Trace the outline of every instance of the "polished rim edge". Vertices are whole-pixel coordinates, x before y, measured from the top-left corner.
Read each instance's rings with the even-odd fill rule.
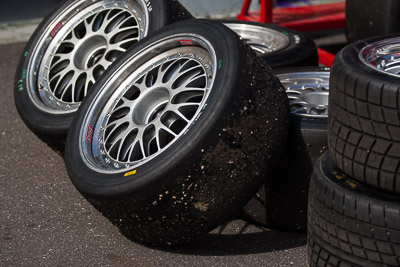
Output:
[[[400,38],[392,38],[384,40],[372,43],[364,47],[359,53],[360,60],[367,66],[372,68],[380,72],[396,77],[400,77]]]
[[[148,13],[141,1],[121,0],[104,0],[96,2],[80,1],[66,8],[49,26],[40,38],[34,49],[32,57],[28,65],[28,80],[29,92],[36,106],[46,112],[58,114],[74,112],[95,82],[108,67],[117,58],[129,47],[147,34],[147,24]]]
[[[328,116],[329,81],[330,76],[329,71],[310,71],[306,72],[298,72],[278,74],[277,76],[280,80],[283,86],[285,87],[289,102],[290,111],[293,116],[313,118],[327,118]]]
[[[290,42],[289,37],[281,32],[276,30],[265,27],[242,23],[225,23],[225,25],[234,31],[243,38],[246,43],[259,55],[267,54],[273,52],[282,50],[288,46]]]
[[[109,80],[104,83],[91,104],[85,116],[84,122],[80,132],[80,145],[81,155],[88,166],[98,172],[105,173],[116,173],[133,167],[137,167],[157,157],[180,138],[187,133],[189,127],[195,123],[205,107],[213,84],[216,71],[216,54],[211,44],[202,37],[194,34],[183,34],[163,39],[145,48],[130,58],[112,74]],[[178,46],[181,40],[190,41],[190,46]],[[122,73],[130,73],[123,81],[118,80]],[[159,51],[156,56],[150,56],[149,51]],[[112,93],[111,97],[104,98],[107,92]],[[140,61],[140,67],[136,66]]]

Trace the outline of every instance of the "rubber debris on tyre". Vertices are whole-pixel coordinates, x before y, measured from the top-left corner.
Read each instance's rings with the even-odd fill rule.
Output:
[[[333,63],[330,82],[329,109],[329,147],[332,159],[336,166],[352,178],[364,184],[390,192],[400,194],[400,97],[398,63],[399,57],[397,52],[400,46],[400,34],[377,37],[350,44],[337,54]]]
[[[377,190],[359,183],[336,168],[327,152],[317,161],[310,184],[308,215],[308,250],[310,266],[400,266],[400,200],[399,196]]]
[[[268,66],[233,32],[221,23],[205,20],[194,20],[167,26],[130,49],[107,70],[83,102],[74,121],[67,139],[65,161],[71,181],[83,195],[127,236],[139,242],[149,245],[163,246],[189,242],[199,238],[228,219],[244,205],[257,191],[265,179],[272,171],[286,141],[289,115],[288,103],[284,88]]]
[[[305,67],[301,68],[292,68],[273,70],[287,91],[291,115],[289,137],[282,156],[271,179],[266,179],[265,183],[258,192],[246,205],[238,216],[246,220],[271,228],[277,228],[286,230],[305,231],[307,227],[307,205],[309,182],[315,162],[328,147],[328,105],[330,69],[319,67]]]
[[[144,37],[167,24],[192,17],[177,0],[161,0],[152,2],[141,0],[96,0],[92,1],[76,0],[64,1],[50,14],[44,19],[33,34],[25,48],[21,57],[16,74],[14,93],[16,107],[21,117],[27,126],[40,137],[60,138],[64,139],[70,126],[73,117],[81,102],[99,78],[109,66],[116,59],[127,49]]]
[[[220,20],[226,25],[242,37],[248,45],[250,45],[259,57],[265,60],[266,63],[274,69],[291,67],[314,66],[318,66],[318,55],[316,46],[311,38],[297,31],[274,24],[261,23],[245,21],[225,20]]]

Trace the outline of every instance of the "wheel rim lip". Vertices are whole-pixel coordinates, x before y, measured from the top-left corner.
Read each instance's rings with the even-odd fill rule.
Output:
[[[328,118],[328,107],[329,85],[329,79],[330,75],[329,71],[313,71],[291,72],[277,74],[287,93],[289,100],[289,106],[291,109],[291,115],[296,117],[307,118]],[[311,109],[315,107],[314,113],[320,108],[324,110],[323,114],[310,114],[310,112],[305,113],[295,112],[294,113],[293,106],[300,101],[305,104],[303,105]],[[299,100],[291,99],[291,95],[298,96]],[[315,91],[311,92],[306,89],[314,87]]]
[[[201,115],[202,111],[205,107],[214,83],[214,78],[216,74],[217,60],[215,50],[209,41],[199,35],[191,33],[183,33],[170,36],[157,41],[157,42],[147,46],[135,54],[131,56],[102,84],[101,88],[97,91],[84,116],[83,122],[79,130],[79,149],[81,157],[86,165],[94,171],[106,174],[121,173],[133,168],[137,168],[150,161],[162,154],[182,137]],[[104,121],[104,118],[94,117],[95,110],[99,108],[108,88],[119,79],[117,73],[123,73],[138,60],[145,57],[144,55],[149,51],[159,47],[163,47],[166,41],[176,40],[189,39],[195,40],[205,48],[209,54],[212,61],[209,72],[213,77],[210,82],[207,79],[207,87],[200,105],[196,113],[184,129],[166,146],[156,153],[144,158],[144,159],[126,164],[112,159],[104,165],[104,161],[98,163],[100,151],[93,151],[93,147],[98,146],[99,141],[97,137],[100,136],[101,126],[96,121]],[[126,87],[127,79],[125,79],[114,91],[101,112],[103,114],[105,109],[109,110],[110,106],[111,98],[114,99],[116,94],[122,93],[118,92],[118,88],[122,88]],[[88,127],[95,122],[96,127],[93,130],[93,143],[89,145],[86,138]],[[127,77],[130,77],[144,68],[145,64],[143,64],[131,72]],[[115,163],[119,164],[118,169],[114,165]],[[174,46],[179,47],[176,43],[175,41]]]
[[[235,32],[245,40],[253,49],[257,55],[261,55],[283,50],[291,43],[288,36],[274,29],[269,28],[256,25],[249,24],[243,23],[232,23],[223,23],[228,27]],[[267,45],[270,44],[270,46]]]
[[[382,73],[392,76],[396,77],[400,77],[400,37],[396,37],[398,38],[393,38],[382,40],[369,44],[360,50],[359,57],[362,63],[368,67]],[[397,71],[392,71],[392,69],[397,69]]]
[[[43,64],[45,59],[45,54],[52,50],[57,50],[58,46],[52,46],[55,40],[63,40],[71,30],[68,26],[72,24],[76,26],[81,23],[80,19],[83,13],[87,18],[96,13],[89,14],[85,11],[92,9],[97,9],[100,11],[111,9],[122,9],[129,12],[129,8],[136,10],[137,13],[131,15],[136,21],[139,15],[144,18],[138,25],[144,31],[139,33],[139,40],[147,35],[149,26],[147,22],[149,15],[146,7],[142,0],[133,2],[129,0],[104,0],[93,3],[89,3],[85,0],[75,2],[64,8],[62,12],[48,23],[46,28],[37,40],[38,40],[32,50],[32,55],[29,60],[27,66],[27,74],[28,93],[34,105],[39,109],[44,112],[52,114],[66,114],[75,112],[80,105],[81,102],[74,103],[59,101],[49,104],[49,101],[55,101],[50,98],[55,98],[54,93],[40,89],[40,85],[43,85],[43,76],[39,73],[46,64]],[[52,38],[49,34],[56,28],[59,23],[63,24]],[[101,6],[103,9],[99,10]],[[135,15],[141,13],[137,16]]]

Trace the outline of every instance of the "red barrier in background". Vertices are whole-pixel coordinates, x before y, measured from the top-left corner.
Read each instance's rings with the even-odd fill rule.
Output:
[[[273,0],[260,0],[260,11],[250,11],[251,0],[244,0],[241,10],[237,17],[238,20],[253,21],[268,23],[276,23],[282,26],[294,29],[303,32],[318,31],[341,28],[345,28],[345,1],[334,3],[292,7],[283,7],[273,8]],[[333,61],[334,55],[321,49],[318,48],[319,62],[324,65],[330,67]]]

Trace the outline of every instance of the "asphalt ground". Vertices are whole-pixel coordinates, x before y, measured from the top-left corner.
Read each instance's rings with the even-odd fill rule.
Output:
[[[19,117],[14,104],[13,94],[14,88],[14,77],[19,57],[23,51],[25,43],[0,44],[0,145],[3,149],[0,155],[0,266],[184,266],[307,266],[306,234],[284,232],[263,228],[235,219],[218,228],[197,242],[187,246],[165,249],[148,248],[135,243],[125,237],[104,217],[87,202],[72,185],[66,172],[61,151],[42,141],[27,128]]]

